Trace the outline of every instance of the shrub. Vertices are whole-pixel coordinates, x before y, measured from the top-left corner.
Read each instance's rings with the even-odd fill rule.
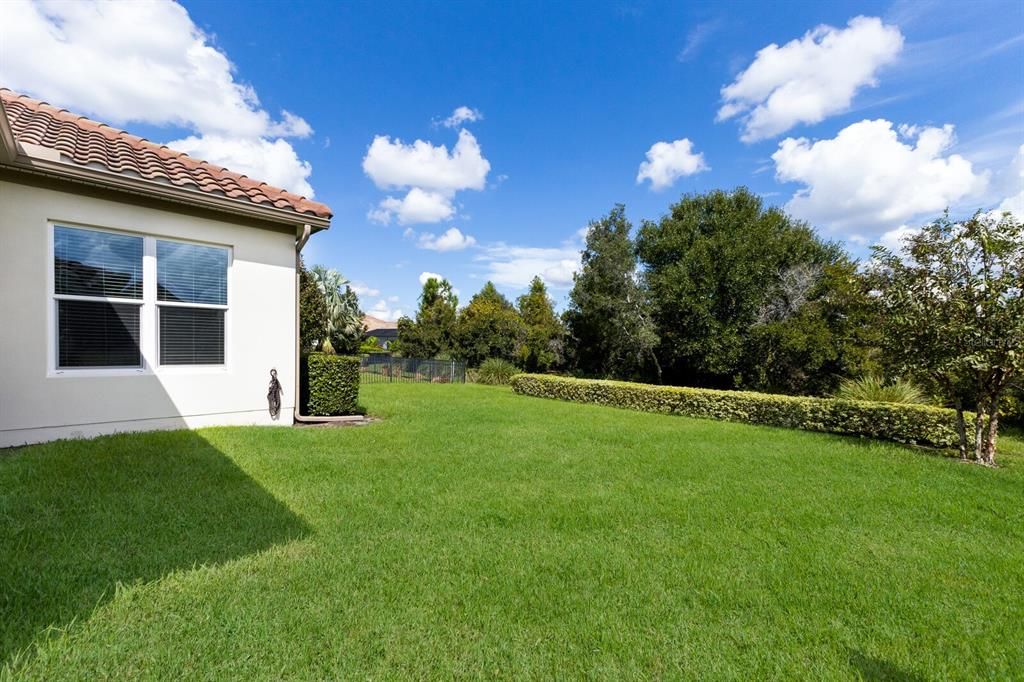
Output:
[[[909,380],[899,379],[886,383],[881,377],[874,375],[869,375],[856,379],[845,379],[841,383],[835,397],[840,399],[890,403],[915,404],[924,404],[928,402],[927,398],[918,386]]]
[[[333,416],[355,413],[358,399],[360,358],[356,357],[334,355],[323,353],[309,353],[302,364],[303,374],[301,381],[306,414],[316,416]]]
[[[589,380],[520,373],[512,381],[513,390],[518,394],[605,405],[642,411],[749,423],[871,437],[902,442],[948,447],[956,444],[955,415],[952,410],[922,405],[907,405],[822,398],[801,397],[734,391],[658,386],[612,381]]]
[[[510,362],[499,358],[490,358],[483,361],[476,373],[476,382],[481,384],[498,385],[508,385],[515,376],[520,373],[520,370]]]

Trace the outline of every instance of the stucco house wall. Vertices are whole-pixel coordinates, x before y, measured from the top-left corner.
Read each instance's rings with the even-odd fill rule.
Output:
[[[294,403],[295,311],[295,233],[284,225],[258,224],[199,212],[68,191],[58,187],[0,180],[0,448],[66,437],[85,437],[121,431],[192,427],[214,424],[291,424]],[[51,231],[53,224],[90,227],[231,247],[228,275],[228,310],[225,320],[225,365],[213,367],[160,367],[155,363],[153,335],[155,320],[142,317],[142,349],[146,362],[142,370],[54,370],[52,354],[57,341],[53,318]],[[266,404],[270,369],[275,368],[283,390],[280,418],[272,421]]]

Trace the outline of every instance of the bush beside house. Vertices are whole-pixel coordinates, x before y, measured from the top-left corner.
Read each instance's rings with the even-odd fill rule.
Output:
[[[335,355],[324,353],[309,353],[304,359],[302,366],[303,374],[301,383],[304,392],[303,399],[306,414],[313,416],[335,416],[355,413],[358,403],[360,358],[356,357]]]
[[[885,439],[903,443],[950,447],[957,443],[954,412],[948,409],[912,404],[878,403],[848,400],[789,396],[736,391],[659,386],[616,381],[590,380],[521,373],[511,380],[513,390],[518,394],[611,406],[648,412],[676,414],[692,417],[732,421]]]

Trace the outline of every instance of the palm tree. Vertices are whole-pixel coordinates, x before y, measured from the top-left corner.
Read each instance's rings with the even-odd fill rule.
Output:
[[[321,348],[326,352],[353,352],[358,345],[364,332],[363,315],[359,307],[358,297],[342,274],[335,269],[329,269],[317,264],[309,272],[323,295],[327,306],[327,322],[328,338],[322,341]]]

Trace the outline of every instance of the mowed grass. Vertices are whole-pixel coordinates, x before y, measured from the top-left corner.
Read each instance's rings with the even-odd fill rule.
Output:
[[[901,446],[834,436],[638,413],[516,396],[506,389],[477,386],[375,385],[364,387],[361,402],[384,421],[366,427],[283,429],[235,428],[120,436],[31,447],[0,455],[0,657],[6,676],[42,680],[117,678],[219,679],[342,678],[723,678],[1008,679],[1024,675],[1024,451],[1021,441],[1004,437],[1001,469],[989,470]]]

